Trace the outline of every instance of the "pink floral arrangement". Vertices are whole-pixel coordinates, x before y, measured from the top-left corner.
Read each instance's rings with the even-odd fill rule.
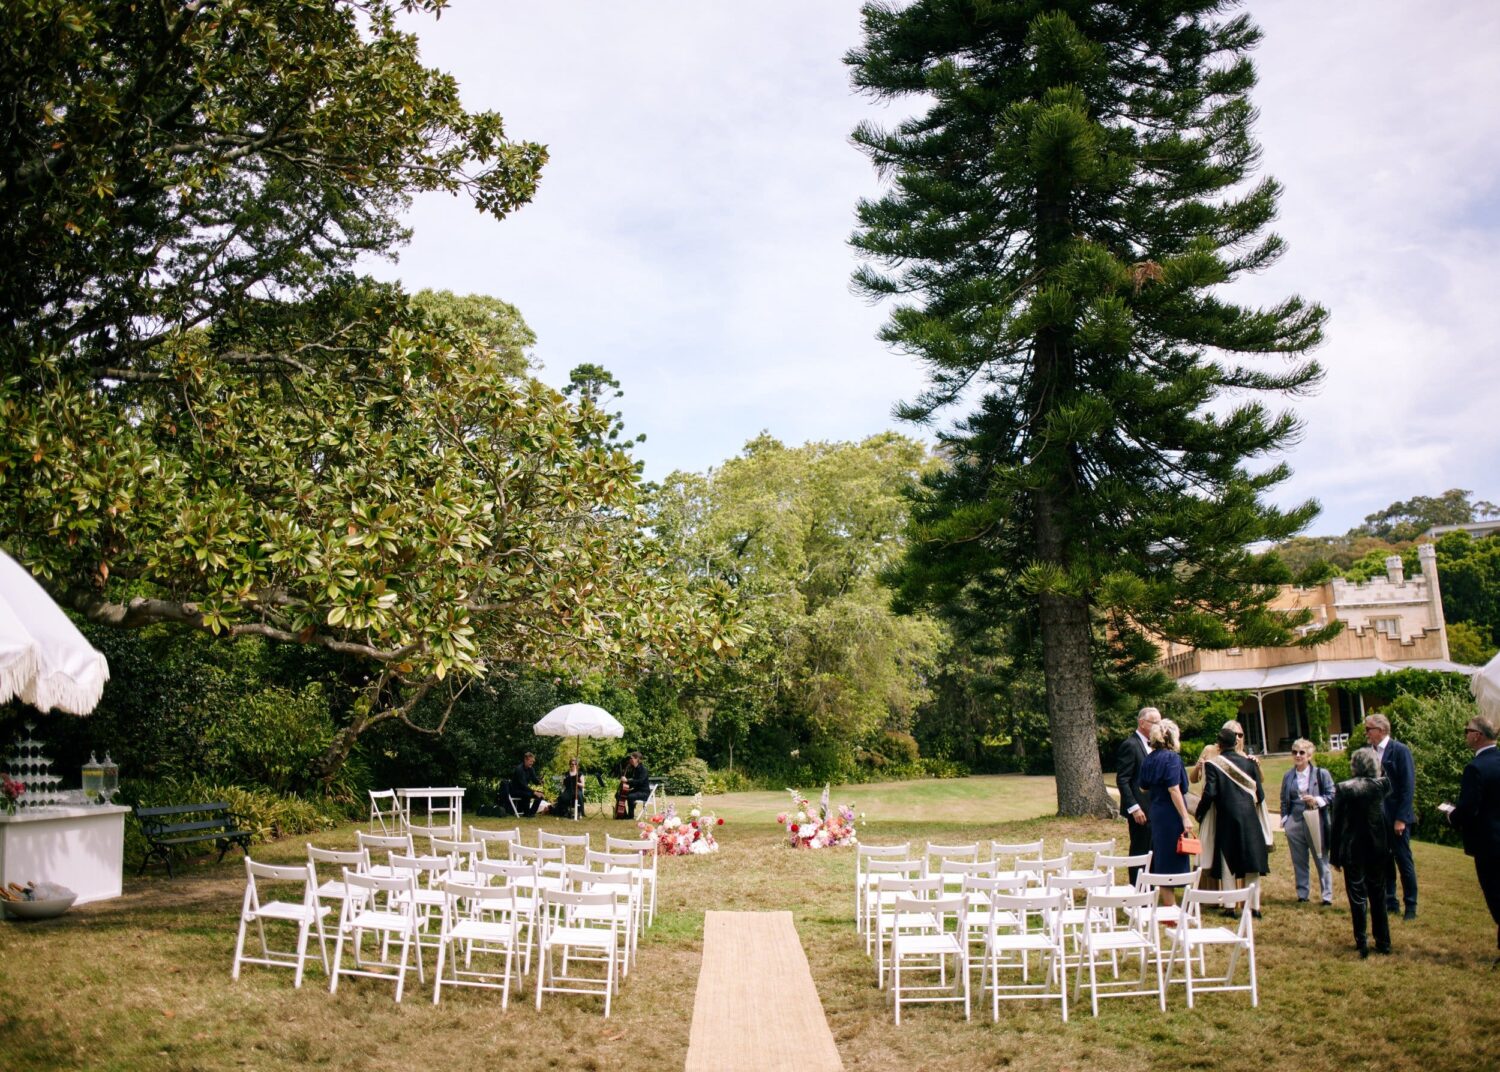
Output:
[[[0,805],[7,814],[15,814],[18,798],[25,793],[25,785],[18,780],[12,778],[7,774],[0,774]]]
[[[695,798],[686,818],[678,817],[674,804],[668,804],[662,813],[648,817],[638,824],[642,837],[654,841],[658,855],[700,855],[718,852],[718,845],[713,833],[714,828],[723,825],[724,820],[703,812],[700,795]]]
[[[788,789],[794,803],[793,809],[777,815],[777,822],[786,828],[789,845],[798,848],[813,848],[836,847],[857,844],[856,813],[850,805],[828,806],[826,788],[822,803],[816,807],[796,789]]]

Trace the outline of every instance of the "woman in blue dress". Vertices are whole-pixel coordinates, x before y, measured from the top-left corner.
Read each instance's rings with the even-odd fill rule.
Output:
[[[1188,785],[1187,773],[1179,755],[1180,731],[1174,722],[1164,719],[1153,728],[1150,736],[1151,752],[1142,763],[1139,785],[1150,793],[1147,810],[1152,842],[1151,872],[1165,874],[1180,874],[1192,869],[1191,857],[1177,851],[1178,837],[1184,833],[1192,837],[1193,825],[1185,801]],[[1173,889],[1162,888],[1162,902],[1168,906],[1176,904]]]

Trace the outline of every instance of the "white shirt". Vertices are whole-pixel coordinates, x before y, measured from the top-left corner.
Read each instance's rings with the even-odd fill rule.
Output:
[[[1320,796],[1311,791],[1316,787],[1312,785],[1312,772],[1313,768],[1311,764],[1301,772],[1293,768],[1294,782],[1298,796],[1307,795],[1312,795],[1318,808],[1326,807],[1326,801]]]

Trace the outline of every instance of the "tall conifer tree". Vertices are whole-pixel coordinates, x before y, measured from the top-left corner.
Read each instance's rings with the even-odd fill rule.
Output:
[[[915,513],[913,547],[900,580],[910,603],[979,598],[1040,637],[1061,814],[1108,813],[1099,759],[1091,660],[1103,642],[1123,657],[1149,657],[1145,632],[1203,646],[1291,643],[1304,619],[1267,610],[1277,573],[1246,545],[1290,536],[1315,516],[1315,502],[1280,511],[1262,499],[1289,471],[1269,457],[1296,439],[1296,417],[1267,410],[1255,396],[1310,390],[1322,373],[1304,354],[1319,341],[1326,311],[1295,296],[1261,309],[1234,304],[1224,284],[1274,264],[1284,245],[1268,228],[1280,189],[1271,178],[1251,181],[1259,150],[1251,136],[1254,24],[1223,0],[919,0],[910,4],[870,3],[863,10],[865,44],[847,57],[857,86],[879,99],[915,98],[924,111],[890,129],[862,124],[854,138],[891,184],[883,197],[861,203],[854,244],[871,259],[855,281],[871,297],[898,299],[882,338],[924,362],[930,386],[900,412],[925,423],[953,405],[970,411],[941,436],[951,466],[924,485]]]

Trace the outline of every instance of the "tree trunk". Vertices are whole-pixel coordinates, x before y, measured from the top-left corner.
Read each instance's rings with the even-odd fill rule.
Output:
[[[1039,601],[1047,711],[1053,751],[1059,815],[1108,817],[1115,812],[1104,785],[1098,749],[1091,647],[1093,636],[1087,601],[1083,597],[1043,592]],[[1043,490],[1036,495],[1036,533],[1040,558],[1066,567],[1067,556],[1056,514],[1056,504],[1051,494]]]
[[[1046,701],[1053,751],[1059,815],[1107,817],[1115,812],[1104,785],[1098,749],[1090,648],[1093,633],[1085,601],[1076,597],[1043,595],[1040,600],[1040,615],[1046,688]]]
[[[356,723],[339,730],[321,757],[312,764],[309,772],[314,780],[326,786],[337,776],[348,759],[359,736],[368,723]]]

